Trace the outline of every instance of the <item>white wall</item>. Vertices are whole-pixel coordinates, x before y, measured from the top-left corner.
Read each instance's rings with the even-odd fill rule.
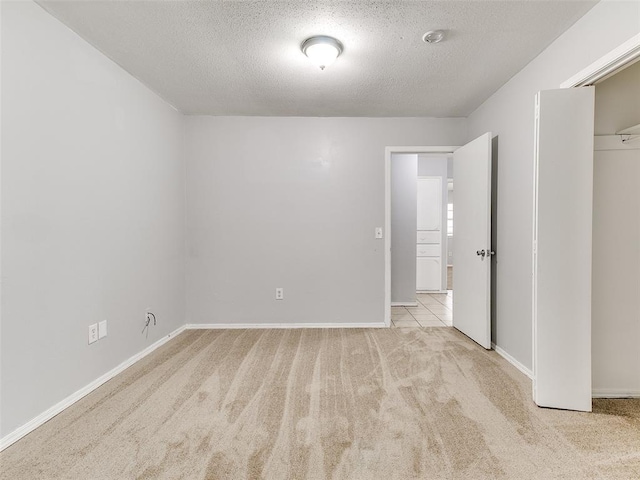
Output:
[[[640,148],[636,150],[614,151],[596,151],[594,157],[593,242],[592,347],[592,375],[594,392],[601,395],[627,393],[640,394],[640,189]]]
[[[133,78],[32,2],[2,2],[2,217],[1,437],[6,435],[184,323],[184,172],[181,116]],[[109,336],[91,345],[87,344],[88,325],[108,319]],[[142,335],[145,308],[150,305],[157,315],[158,325],[146,336]]]
[[[417,186],[418,154],[401,154],[397,153],[391,155],[391,246],[391,304],[398,303],[409,304],[416,303],[416,280],[417,266],[416,261],[417,249],[416,245],[417,219]]]
[[[192,323],[381,323],[384,318],[384,269],[383,240],[374,239],[374,227],[384,226],[384,146],[409,145],[459,145],[465,135],[465,119],[366,118],[312,118],[214,117],[187,117],[187,226],[189,243],[187,257],[187,321]],[[285,301],[274,301],[275,287],[284,287]]]
[[[492,96],[468,118],[468,141],[489,130],[499,139],[498,204],[496,215],[499,244],[496,257],[496,312],[495,343],[529,369],[532,363],[531,309],[532,199],[533,186],[532,175],[534,112],[534,96],[537,90],[559,88],[561,83],[640,31],[640,2],[617,2],[604,0],[598,4]]]
[[[640,140],[629,144],[634,150],[614,150],[596,151],[594,157],[593,240],[592,323],[592,372],[594,393],[601,395],[640,393],[640,166]],[[595,90],[595,122],[596,134],[606,135],[633,125],[640,124],[640,61],[601,83],[597,84]]]

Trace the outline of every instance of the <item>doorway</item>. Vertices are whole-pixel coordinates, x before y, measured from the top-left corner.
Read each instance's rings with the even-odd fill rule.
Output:
[[[391,166],[392,156],[397,161],[404,163],[404,177],[408,182],[413,174],[417,182],[417,155],[450,155],[459,147],[455,146],[395,146],[385,148],[385,226],[384,245],[385,267],[385,300],[384,304],[385,312],[385,323],[387,327],[394,326],[391,319],[392,313],[392,300],[391,238],[393,234],[392,224],[392,204],[391,200],[392,184]],[[418,308],[423,305],[418,301],[415,278],[417,271],[416,267],[417,249],[416,234],[411,235],[411,231],[417,232],[417,183],[416,188],[409,191],[413,193],[405,197],[402,205],[397,205],[400,213],[408,211],[407,222],[401,222],[406,230],[405,234],[401,235],[403,243],[394,245],[394,251],[405,251],[401,261],[409,272],[414,272],[402,276],[408,283],[399,286],[398,281],[394,282],[394,286],[401,289],[405,298],[393,305],[395,318],[400,314],[407,320],[412,320],[406,314],[411,313],[401,308]],[[399,215],[395,214],[393,218],[397,220]],[[401,188],[400,184],[396,185],[396,189]],[[401,157],[408,154],[413,157]],[[398,298],[397,291],[393,296]]]
[[[451,154],[437,153],[393,153],[391,157],[391,228],[389,234],[393,247],[391,253],[391,327],[432,327],[452,325],[452,292],[447,290],[447,201],[448,160]]]
[[[413,230],[417,236],[408,237],[406,248],[396,244],[392,247],[393,232],[391,202],[392,177],[391,172],[391,162],[394,154],[420,154],[453,157],[453,174],[457,187],[454,208],[456,215],[456,232],[453,243],[456,259],[456,271],[453,281],[455,291],[450,302],[452,307],[451,322],[454,327],[485,348],[491,349],[491,268],[494,252],[491,243],[491,187],[492,183],[491,160],[492,136],[490,131],[461,147],[386,147],[385,158],[385,268],[385,324],[391,327],[392,301],[392,272],[391,263],[392,255],[401,250],[411,268],[416,269],[417,245],[427,245],[435,243],[437,234],[427,230],[419,232],[417,224],[417,185],[415,199],[407,203],[414,211],[408,214],[416,219]],[[444,235],[439,241],[440,254],[445,254],[440,266],[445,266],[447,262],[447,209],[442,207],[442,218],[439,235]],[[444,162],[444,172],[441,176],[441,191],[445,197],[440,206],[447,206],[448,184],[447,162]],[[419,307],[414,287],[403,300]],[[424,254],[437,257],[437,249],[424,247]],[[442,268],[441,290],[446,285],[447,268]],[[430,292],[425,295],[438,295]]]

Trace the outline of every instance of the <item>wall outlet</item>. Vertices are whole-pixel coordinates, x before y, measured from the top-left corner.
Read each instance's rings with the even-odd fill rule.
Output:
[[[88,343],[91,344],[97,341],[98,339],[98,324],[93,324],[89,326],[89,328]]]
[[[101,339],[107,336],[107,320],[105,320],[98,323],[98,339]]]
[[[275,299],[278,300],[283,300],[284,296],[283,288],[276,288]]]

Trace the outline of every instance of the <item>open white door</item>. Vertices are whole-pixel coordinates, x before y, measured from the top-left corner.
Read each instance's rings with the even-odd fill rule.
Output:
[[[594,106],[594,87],[583,87],[539,92],[536,96],[536,137],[534,161],[533,296],[533,395],[535,403],[540,406],[591,412],[591,285]]]
[[[454,222],[453,250],[455,255],[453,305],[453,326],[485,348],[491,349],[490,289],[491,277],[491,133],[487,133],[454,151],[453,160],[455,191],[453,206]]]

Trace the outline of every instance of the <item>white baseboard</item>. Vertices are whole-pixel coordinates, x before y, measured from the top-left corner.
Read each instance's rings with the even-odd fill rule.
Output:
[[[149,354],[172,338],[185,330],[185,326],[182,326],[177,329],[128,359],[111,370],[87,385],[56,404],[28,422],[0,439],[0,452],[8,447],[52,418],[123,371]]]
[[[394,307],[416,307],[418,306],[418,302],[391,302],[391,306]]]
[[[640,390],[620,389],[593,389],[592,394],[592,398],[640,398]]]
[[[374,323],[270,323],[248,324],[187,324],[185,329],[288,329],[311,328],[388,328],[384,322],[376,322]]]
[[[529,378],[533,380],[533,374],[531,370],[518,361],[513,357],[501,348],[496,345],[496,344],[492,342],[491,345],[494,351],[505,359],[515,367]]]

